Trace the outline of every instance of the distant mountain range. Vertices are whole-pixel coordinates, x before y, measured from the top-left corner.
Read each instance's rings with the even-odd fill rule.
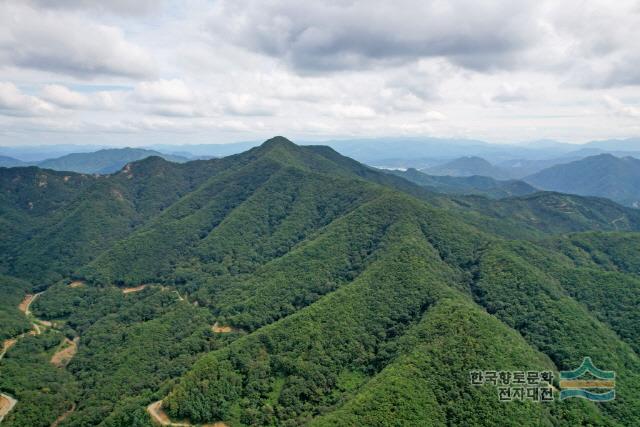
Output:
[[[496,199],[530,194],[539,189],[588,196],[605,197],[627,206],[640,207],[640,159],[631,156],[619,157],[607,153],[584,157],[586,153],[598,153],[601,149],[593,144],[612,149],[629,150],[637,141],[587,143],[579,150],[565,152],[563,156],[549,159],[535,159],[513,158],[495,163],[478,156],[463,156],[450,160],[422,158],[405,159],[408,150],[418,156],[419,146],[433,150],[444,140],[431,140],[422,143],[412,140],[369,141],[370,153],[366,151],[365,140],[336,141],[334,145],[340,145],[344,151],[356,152],[355,158],[374,158],[388,154],[393,144],[404,148],[394,152],[395,158],[384,163],[398,169],[391,174],[398,176],[438,193],[480,195]],[[115,148],[67,154],[60,157],[38,161],[26,161],[10,156],[0,155],[0,167],[37,166],[41,168],[90,174],[110,174],[121,170],[126,164],[152,156],[156,156],[172,162],[182,163],[189,160],[210,158],[203,145],[193,154],[191,146],[163,146],[163,151],[138,148]],[[211,145],[216,148],[215,153],[223,157],[236,150],[242,150],[253,143]],[[557,143],[543,141],[538,151],[556,147]],[[455,153],[459,148],[452,148],[446,144],[438,154]],[[497,148],[481,141],[472,141],[476,147]],[[427,165],[423,168],[410,167],[405,171],[404,164]],[[639,154],[633,151],[614,151],[620,154]],[[368,164],[376,164],[374,160]]]
[[[584,158],[578,155],[573,156],[562,157],[551,159],[538,160],[520,159],[516,159],[506,160],[498,163],[494,166],[505,172],[513,179],[521,179],[525,177],[536,173],[542,170],[559,164],[567,163]]]
[[[20,160],[7,156],[0,156],[0,167],[11,167],[24,166],[28,164]]]
[[[387,172],[401,177],[435,192],[447,194],[482,195],[490,198],[497,199],[514,196],[522,196],[534,193],[539,190],[523,181],[515,180],[500,181],[487,176],[481,176],[477,175],[469,176],[435,176],[426,174],[415,169],[411,168],[406,171],[393,170]]]
[[[50,169],[60,171],[68,171],[81,173],[98,174],[108,174],[116,172],[123,168],[126,164],[135,161],[141,160],[148,157],[155,156],[161,157],[166,160],[181,163],[190,159],[182,156],[165,154],[157,151],[137,148],[118,148],[116,149],[104,149],[93,152],[85,153],[74,153],[65,155],[60,157],[37,162],[24,162],[10,157],[0,156],[0,167],[33,166],[37,166],[44,169]]]
[[[584,144],[569,144],[550,140],[511,144],[497,144],[479,140],[454,138],[405,137],[399,138],[389,137],[387,138],[371,138],[318,141],[302,141],[301,145],[322,145],[329,146],[343,155],[374,166],[387,168],[394,167],[414,167],[419,169],[465,156],[480,157],[494,164],[515,159],[532,160],[549,160],[561,158],[566,161],[606,152],[640,156],[640,137],[621,140],[595,141]],[[239,153],[260,144],[257,140],[226,144],[176,145],[153,145],[148,148],[167,153],[191,154],[195,156],[210,155],[220,157]]]
[[[485,159],[475,156],[465,156],[440,165],[421,170],[429,175],[462,177],[477,176],[484,176],[499,180],[505,180],[510,178],[507,172],[493,165]]]
[[[495,165],[516,159],[523,160],[546,160],[561,159],[565,162],[607,152],[619,156],[628,155],[640,157],[640,138],[588,142],[584,144],[571,144],[548,140],[511,144],[497,144],[479,140],[454,138],[404,137],[347,139],[323,141],[301,141],[300,145],[327,145],[344,155],[367,164],[379,167],[413,167],[420,169],[466,156],[481,157]],[[234,143],[186,145],[162,144],[149,145],[142,148],[189,158],[222,157],[242,152],[259,145],[260,141],[246,141]],[[109,148],[103,146],[50,145],[46,146],[30,146],[0,147],[0,155],[8,156],[28,162],[38,162],[46,159],[59,157],[67,154],[92,151],[98,149]],[[521,177],[538,171],[529,171]]]
[[[640,151],[632,151],[640,146],[640,140],[604,141],[588,143],[575,150],[576,146],[548,141],[538,142],[539,146],[499,146],[471,140],[413,139],[394,139],[334,141],[328,142],[338,151],[374,166],[397,169],[394,174],[435,192],[451,194],[473,194],[496,198],[531,194],[536,188],[580,195],[605,197],[627,206],[640,207],[640,160],[627,154],[640,157]],[[169,161],[181,163],[188,160],[227,156],[252,146],[252,141],[233,144],[216,144],[196,146],[157,146],[157,150],[138,148],[117,148],[67,154],[56,158],[39,161],[27,161],[7,155],[0,155],[0,167],[35,166],[47,169],[93,174],[109,174],[121,170],[126,164],[152,156],[157,156]],[[449,159],[443,158],[462,151],[483,152],[490,158],[470,155]],[[556,152],[556,158],[525,158],[522,154],[544,156]],[[600,152],[606,148],[623,157]],[[35,152],[28,149],[29,156],[35,156]],[[8,152],[5,146],[0,153]]]
[[[526,182],[542,189],[575,194],[605,197],[628,206],[640,207],[640,160],[630,157],[619,158],[609,154],[601,154],[572,162],[551,167],[525,178]]]

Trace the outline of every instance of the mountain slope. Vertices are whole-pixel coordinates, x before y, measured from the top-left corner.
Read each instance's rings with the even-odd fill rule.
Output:
[[[517,425],[515,420],[526,420],[537,425],[556,424],[577,425],[590,422],[606,426],[606,422],[594,405],[582,404],[551,407],[537,403],[524,404],[515,407],[496,400],[496,390],[491,387],[468,387],[468,373],[475,369],[493,370],[497,366],[514,371],[534,367],[539,370],[553,369],[553,365],[540,353],[535,350],[518,334],[495,318],[462,297],[442,299],[429,308],[420,323],[402,339],[401,346],[408,350],[406,354],[396,359],[357,391],[355,396],[338,409],[315,419],[311,424],[316,426],[383,425]]]
[[[362,177],[419,192],[420,188],[400,179],[384,174],[340,156],[332,150],[298,147],[283,138],[274,138],[261,146],[240,155],[225,158],[234,164],[225,173],[213,177],[173,206],[147,226],[103,255],[78,275],[101,282],[119,281],[123,283],[135,284],[154,278],[181,259],[199,254],[200,263],[207,263],[212,249],[216,249],[214,261],[225,258],[224,246],[237,254],[240,242],[237,236],[222,234],[230,222],[237,226],[243,223],[249,228],[239,235],[240,239],[252,239],[245,244],[252,250],[258,245],[276,245],[285,245],[280,248],[268,248],[272,255],[260,254],[252,262],[286,251],[315,229],[321,227],[336,216],[378,193]],[[270,235],[276,227],[286,225],[288,234],[294,233],[295,237],[280,241]],[[255,215],[265,208],[268,214],[258,220],[247,220],[246,215]],[[167,235],[177,236],[174,240],[168,241],[161,238]],[[279,201],[277,194],[286,194],[286,198]]]
[[[609,154],[597,155],[573,162],[552,167],[525,178],[528,183],[543,189],[582,195],[605,197],[628,206],[640,207],[640,160],[630,157],[618,158]]]
[[[186,164],[175,164],[153,156],[131,165],[119,173],[103,177],[95,177],[69,172],[58,172],[31,167],[25,168],[0,169],[0,177],[2,220],[5,224],[6,238],[0,243],[3,249],[0,267],[7,274],[48,284],[69,276],[73,269],[88,262],[113,243],[124,237],[198,185],[201,181],[225,167],[225,161],[193,162]]]
[[[500,200],[491,200],[483,197],[471,196],[460,196],[432,199],[432,203],[444,208],[457,212],[464,220],[489,233],[512,239],[538,239],[550,234],[555,234],[595,230],[604,231],[640,231],[640,213],[637,209],[627,208],[607,199],[591,197],[586,197],[549,192],[539,192],[530,195]]]
[[[187,159],[181,156],[167,155],[151,150],[135,148],[120,148],[116,149],[105,149],[89,153],[73,153],[57,158],[45,160],[37,164],[42,168],[63,171],[72,171],[80,173],[99,174],[109,174],[118,171],[128,163],[146,158],[152,156],[159,156],[169,161],[178,162],[185,162]]]

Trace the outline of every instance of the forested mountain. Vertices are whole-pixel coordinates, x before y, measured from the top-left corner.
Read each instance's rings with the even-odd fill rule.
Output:
[[[486,160],[476,156],[461,157],[440,165],[427,168],[421,171],[429,175],[444,176],[468,177],[471,176],[485,176],[500,180],[506,180],[510,178],[507,172],[493,165]]]
[[[439,192],[447,194],[482,195],[496,199],[514,196],[522,196],[534,193],[539,190],[524,182],[516,180],[499,181],[487,176],[481,176],[475,175],[467,177],[429,175],[412,168],[405,171],[393,170],[388,172],[394,175],[399,176],[435,192]]]
[[[572,152],[566,156],[549,159],[540,160],[524,159],[510,159],[502,161],[495,165],[506,172],[510,176],[515,179],[522,179],[528,176],[536,173],[553,166],[570,162],[575,161],[588,156],[580,156],[576,153]]]
[[[605,197],[628,206],[640,207],[640,160],[632,157],[619,158],[609,154],[601,154],[565,164],[557,165],[541,171],[525,178],[526,181],[539,188],[567,193]]]
[[[477,196],[438,194],[418,184],[363,165],[324,146],[298,146],[279,136],[249,151],[224,158],[175,164],[156,157],[130,163],[114,175],[96,176],[29,168],[0,169],[0,217],[3,232],[0,272],[0,338],[19,337],[0,362],[0,390],[19,401],[2,423],[11,426],[152,426],[158,410],[178,423],[242,425],[559,425],[640,425],[640,328],[640,212],[603,199],[542,192],[498,200]],[[500,402],[496,386],[470,384],[471,370],[553,371],[554,402]],[[576,369],[587,355],[600,369],[616,371],[616,400],[598,404],[580,399],[558,400],[558,371]],[[51,364],[57,353],[75,345],[78,353],[65,363]],[[26,316],[15,308],[26,293],[43,292],[25,309]],[[32,324],[39,325],[32,335],[26,333]]]
[[[51,169],[61,171],[71,171],[80,173],[99,174],[109,174],[120,170],[125,164],[152,156],[157,156],[173,162],[185,162],[187,158],[179,156],[162,154],[156,151],[138,148],[118,148],[116,149],[105,149],[94,152],[86,153],[74,153],[65,155],[61,157],[45,160],[38,163],[39,168]]]

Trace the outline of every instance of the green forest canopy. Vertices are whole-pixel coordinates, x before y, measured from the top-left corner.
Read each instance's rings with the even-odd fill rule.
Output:
[[[36,318],[54,323],[40,334],[19,339],[0,363],[0,389],[20,401],[3,422],[10,426],[48,426],[64,413],[60,426],[152,426],[146,406],[160,399],[168,416],[197,423],[223,422],[239,425],[640,425],[640,361],[638,357],[640,280],[640,218],[638,212],[604,200],[544,192],[496,201],[479,196],[446,196],[360,164],[326,147],[300,147],[279,136],[250,151],[225,158],[176,164],[155,157],[132,163],[113,175],[101,177],[28,168],[0,169],[0,220],[5,231],[0,262],[0,337],[14,337],[31,329],[30,321],[16,307],[26,293],[45,291],[31,307]],[[601,369],[616,371],[616,400],[601,405],[583,401],[500,403],[494,386],[475,387],[468,382],[470,370],[559,370],[576,368],[586,355]],[[47,362],[67,339],[79,338],[78,353],[64,369]],[[137,292],[124,293],[121,288],[147,285]]]

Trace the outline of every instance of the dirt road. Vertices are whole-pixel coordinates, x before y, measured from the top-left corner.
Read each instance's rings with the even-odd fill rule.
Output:
[[[122,288],[122,290],[123,294],[138,292],[146,288],[146,285],[139,285],[141,286],[126,288]]]
[[[162,409],[162,402],[161,400],[151,404],[147,406],[147,410],[150,415],[155,422],[163,426],[181,426],[188,427],[193,425],[189,423],[173,423]]]
[[[190,427],[195,425],[187,422],[172,422],[166,414],[162,409],[162,401],[157,401],[147,406],[147,411],[151,416],[154,422],[158,424],[163,426],[184,427]],[[222,422],[215,422],[217,423],[203,424],[202,423],[202,427],[229,427],[226,423]]]
[[[65,337],[65,347],[64,347],[53,355],[50,361],[53,365],[57,367],[62,368],[66,367],[67,365],[75,355],[77,351],[78,341],[79,343],[79,338],[77,337],[72,341]]]
[[[27,294],[23,300],[18,306],[19,310],[23,312],[26,316],[30,316],[32,314],[30,310],[30,308],[31,304],[44,292],[39,292],[41,293],[33,294]],[[40,322],[44,323],[48,323],[49,322],[43,321]]]
[[[0,352],[0,360],[3,358],[6,353],[17,341],[18,340],[14,338],[12,339],[8,339],[3,342],[3,344],[2,348]]]
[[[75,411],[76,405],[77,404],[73,403],[71,408],[63,414],[58,417],[51,425],[50,427],[56,427],[65,419],[72,413]]]
[[[233,333],[241,332],[241,330],[230,326],[225,325],[221,325],[217,322],[215,322],[211,329],[215,333],[230,333],[235,332]]]
[[[6,394],[0,394],[0,423],[6,415],[11,411],[16,404],[17,400]]]

